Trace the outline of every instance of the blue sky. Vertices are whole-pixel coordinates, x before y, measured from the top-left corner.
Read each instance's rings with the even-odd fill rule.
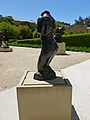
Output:
[[[64,21],[62,22],[72,23],[70,24],[74,23],[75,19],[76,19],[80,16],[82,16],[84,18],[90,16],[90,0],[0,0],[0,14],[4,15],[2,16],[7,16],[9,15],[14,17],[15,18],[25,19],[28,20],[32,20],[36,21],[38,17],[39,17],[41,12],[45,10],[49,10],[50,11],[52,16],[58,21]]]

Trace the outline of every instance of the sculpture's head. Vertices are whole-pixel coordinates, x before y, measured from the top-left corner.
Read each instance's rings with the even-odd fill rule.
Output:
[[[44,16],[45,14],[50,15],[50,12],[49,11],[45,11],[41,13],[41,16]]]

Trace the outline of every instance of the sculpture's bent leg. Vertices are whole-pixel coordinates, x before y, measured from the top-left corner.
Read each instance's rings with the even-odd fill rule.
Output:
[[[58,46],[55,40],[53,40],[53,43],[51,47],[52,48],[51,51],[52,53],[50,54],[52,54],[49,58],[47,62],[47,65],[49,65],[53,58],[56,54],[58,49]],[[54,45],[53,46],[53,44],[54,44]]]
[[[56,78],[56,74],[55,73],[51,67],[49,65],[51,61],[55,55],[57,51],[58,48],[56,43],[53,43],[56,41],[52,40],[47,44],[44,44],[44,47],[43,46],[41,52],[38,62],[38,73],[35,73],[34,78],[40,80],[48,80],[55,79]],[[45,47],[45,49],[43,48]]]

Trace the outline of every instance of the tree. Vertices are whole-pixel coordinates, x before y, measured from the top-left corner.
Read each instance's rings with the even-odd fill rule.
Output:
[[[30,26],[24,25],[20,25],[19,27],[19,31],[22,38],[23,39],[33,38],[32,37],[32,32],[30,28],[28,27]]]
[[[84,20],[80,15],[79,20],[80,25],[84,25]]]
[[[8,16],[4,17],[4,22],[8,22],[12,24],[13,26],[14,22],[14,18],[13,20],[12,16]]]
[[[37,33],[37,29],[36,28],[34,32],[33,30],[33,38],[37,38],[41,36]]]
[[[84,20],[80,15],[77,21],[75,18],[75,25],[84,25]]]
[[[75,19],[75,25],[79,25],[79,21]]]
[[[4,20],[2,15],[0,15],[0,22],[3,22]]]
[[[80,16],[77,21],[75,18],[75,25],[85,25],[90,26],[90,16],[85,18],[83,18]]]
[[[90,26],[90,16],[88,18],[87,16],[84,20],[86,26],[87,25],[89,28]]]
[[[6,39],[8,40],[9,39],[14,39],[19,38],[19,31],[18,27],[14,26],[16,25],[12,25],[9,23],[3,22],[1,23],[0,24],[0,31],[3,31]]]

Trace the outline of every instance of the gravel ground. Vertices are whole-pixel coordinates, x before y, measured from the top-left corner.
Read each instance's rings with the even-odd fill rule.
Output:
[[[40,49],[32,48],[17,47],[13,47],[13,52],[0,52],[0,91],[3,90],[7,89],[8,88],[13,87],[17,85],[19,83],[20,79],[26,70],[32,71],[36,71],[37,69],[37,61],[40,53]],[[52,59],[51,65],[54,70],[57,70],[64,69],[73,65],[84,61],[88,59],[90,59],[90,53],[80,52],[72,52],[68,51],[67,54],[68,55],[56,55],[53,60]]]

